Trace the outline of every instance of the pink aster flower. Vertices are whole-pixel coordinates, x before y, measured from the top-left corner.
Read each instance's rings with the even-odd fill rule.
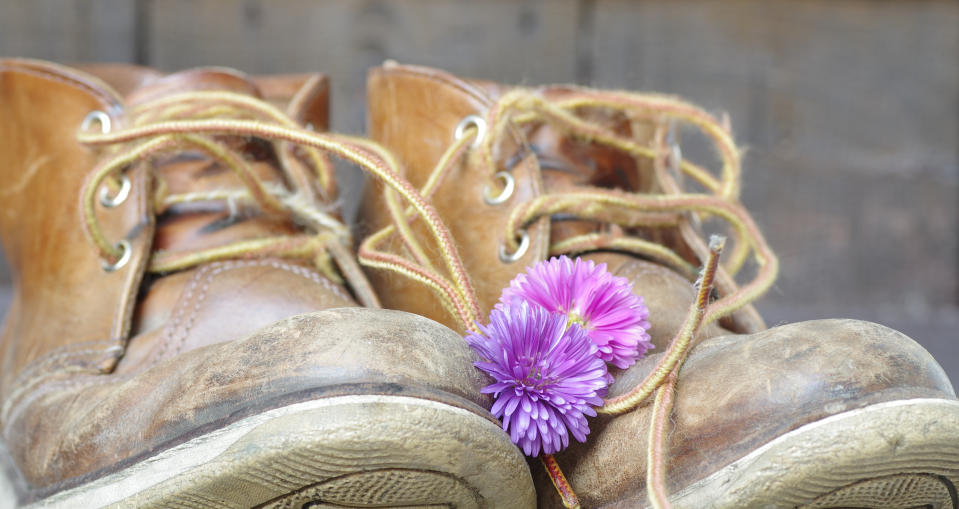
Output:
[[[598,348],[600,357],[619,368],[625,368],[631,365],[653,346],[648,333],[650,325],[647,320],[649,312],[642,298],[632,293],[632,285],[626,278],[614,276],[607,271],[605,264],[595,265],[594,261],[561,257],[539,263],[528,269],[527,273],[517,275],[503,292],[497,307],[514,305],[522,301],[529,301],[550,311],[566,314],[571,322],[581,325]]]
[[[502,421],[503,429],[509,432],[511,440],[529,456],[556,453],[569,445],[569,433],[582,443],[589,432],[586,416],[596,416],[593,406],[601,405],[608,383],[607,365],[596,355],[597,349],[580,326],[568,323],[566,317],[526,303],[492,310],[489,326],[480,326],[481,333],[471,333],[465,339],[482,359],[474,365],[492,376],[496,382],[484,388],[481,392],[494,394],[495,401],[490,412]]]

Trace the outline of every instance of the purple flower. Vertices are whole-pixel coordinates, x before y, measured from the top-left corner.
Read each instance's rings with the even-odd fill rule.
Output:
[[[608,375],[606,364],[596,355],[597,349],[580,326],[568,323],[566,317],[526,303],[513,306],[503,306],[491,311],[489,326],[480,326],[481,333],[472,333],[465,338],[482,360],[474,365],[493,377],[496,382],[482,389],[482,393],[493,393],[495,400],[490,412],[502,421],[503,429],[509,432],[512,441],[523,449],[526,455],[552,454],[568,446],[570,433],[582,443],[589,431],[585,415],[596,416],[592,407],[600,405],[606,393]]]
[[[653,346],[647,331],[651,325],[647,320],[649,312],[642,298],[632,293],[632,285],[626,278],[614,276],[607,271],[605,264],[596,265],[593,261],[578,259],[574,261],[564,256],[539,263],[528,269],[527,274],[518,274],[504,291],[497,306],[512,306],[521,301],[528,301],[536,304],[551,312],[557,312],[568,316],[571,322],[581,325],[598,348],[600,357],[619,368],[625,368],[631,365]]]

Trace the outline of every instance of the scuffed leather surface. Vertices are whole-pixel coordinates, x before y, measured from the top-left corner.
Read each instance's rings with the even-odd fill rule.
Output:
[[[472,354],[461,337],[435,322],[404,312],[358,308],[340,308],[296,316],[262,329],[246,338],[203,347],[165,360],[133,376],[72,377],[44,390],[14,423],[9,435],[21,438],[11,443],[12,451],[27,480],[35,487],[54,489],[71,484],[63,481],[80,476],[102,474],[130,460],[137,459],[247,415],[299,401],[346,394],[399,394],[438,400],[487,415],[488,399],[478,391],[487,381],[479,371],[471,368]]]
[[[208,345],[237,339],[255,330],[292,315],[323,309],[357,306],[345,289],[332,283],[313,269],[298,264],[276,259],[240,260],[211,263],[155,281],[139,305],[137,314],[138,334],[131,341],[124,356],[118,364],[114,373],[120,375],[137,372],[159,361]]]
[[[725,335],[704,340],[691,354],[680,372],[669,430],[667,468],[667,487],[672,493],[704,478],[768,442],[796,428],[834,414],[882,402],[913,398],[936,398],[955,399],[955,393],[943,370],[919,344],[898,332],[874,323],[840,319],[803,322],[776,327],[753,335]],[[599,416],[591,420],[587,444],[576,443],[556,457],[585,507],[631,507],[645,505],[646,450],[651,407],[650,403],[621,416]],[[662,356],[660,352],[641,361],[616,378],[609,396],[621,394],[638,384]],[[539,469],[533,469],[543,508],[562,508],[554,493],[544,489],[550,482]]]
[[[326,125],[328,82],[318,74],[254,79],[227,69],[197,69],[167,76],[141,68],[99,66],[90,70],[115,83],[126,98],[96,77],[51,64],[29,61],[4,61],[0,66],[0,106],[5,116],[0,189],[7,194],[0,232],[17,277],[17,295],[3,335],[0,428],[33,500],[115,470],[171,446],[266,409],[298,401],[341,394],[404,394],[449,402],[487,416],[488,400],[477,391],[485,383],[460,336],[437,324],[405,313],[359,309],[348,291],[301,262],[276,259],[252,259],[217,262],[140,281],[150,245],[167,252],[188,251],[244,239],[295,233],[294,226],[277,218],[232,213],[225,206],[177,207],[161,216],[155,232],[147,212],[154,172],[175,192],[241,187],[235,177],[218,165],[192,154],[153,159],[154,167],[135,166],[134,208],[99,211],[109,238],[137,237],[138,258],[124,270],[104,275],[92,245],[83,234],[78,201],[83,181],[105,153],[76,144],[76,132],[83,117],[93,109],[110,110],[118,126],[125,123],[124,104],[188,90],[227,90],[262,97],[287,109],[293,118],[321,129]],[[254,140],[238,145],[260,177],[280,183],[269,148]],[[106,368],[86,341],[106,339],[114,348]],[[328,308],[338,309],[284,320],[290,316]],[[92,355],[78,357],[85,347]]]

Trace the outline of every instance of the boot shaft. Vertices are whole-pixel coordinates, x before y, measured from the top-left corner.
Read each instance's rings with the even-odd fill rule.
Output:
[[[313,489],[332,478],[355,479],[383,469],[423,470],[422,450],[433,451],[442,486],[430,494],[411,488],[411,505],[444,505],[446,480],[473,475],[497,506],[531,507],[534,499],[525,462],[489,415],[483,375],[472,368],[473,356],[460,336],[436,323],[407,313],[359,308],[341,279],[355,289],[365,282],[348,249],[348,233],[335,212],[336,186],[325,153],[366,155],[373,145],[354,138],[309,132],[327,126],[327,84],[321,76],[253,79],[225,69],[193,70],[166,76],[147,69],[96,66],[92,71],[117,84],[117,91],[90,75],[47,64],[7,60],[0,69],[0,105],[22,145],[38,144],[66,176],[43,188],[35,182],[60,176],[48,167],[30,171],[27,154],[4,149],[3,189],[22,178],[15,212],[31,222],[25,226],[5,215],[1,231],[17,273],[17,305],[11,310],[3,339],[0,432],[24,481],[23,504],[64,495],[80,508],[103,491],[133,504],[155,495],[176,502],[194,500],[193,490],[209,490],[207,473],[221,478],[226,489],[202,499],[219,506],[318,499]],[[317,458],[316,451],[333,451],[336,472],[319,463],[295,486],[273,481],[287,475],[283,466],[261,483],[260,463],[239,450],[252,492],[237,489],[232,477],[216,469],[222,460],[196,451],[250,423],[250,443],[265,451],[276,445],[283,456]],[[172,458],[200,463],[182,470],[171,491],[157,495],[156,477],[141,484],[143,459]],[[448,459],[468,457],[477,445],[485,451],[474,458],[502,457],[495,466],[506,482],[489,482],[477,466]],[[113,271],[101,270],[102,239],[129,242],[129,258],[106,259]],[[113,330],[106,345],[111,363],[93,363],[99,350],[85,340]],[[90,111],[102,111],[86,128],[114,127],[110,135],[77,134]],[[397,432],[378,424],[371,435],[367,414],[402,420]],[[76,126],[62,127],[57,111],[76,101]],[[324,418],[344,431],[341,441],[315,424]],[[449,422],[449,446],[438,447],[436,427]],[[61,83],[94,83],[77,94],[82,101],[68,94]],[[374,173],[385,166],[380,160],[350,159]],[[96,199],[102,187],[107,205],[95,201],[92,215],[83,209],[86,197]],[[383,459],[382,451],[411,450],[410,459]],[[41,198],[63,207],[31,211],[28,205]],[[42,111],[53,126],[30,122],[29,110]],[[354,418],[335,405],[338,398],[354,402]],[[365,302],[376,303],[367,285],[355,293]],[[410,438],[411,429],[429,438],[429,448]],[[345,456],[373,459],[375,466],[342,460]],[[109,217],[134,212],[131,226]],[[415,417],[408,410],[421,403],[429,412]],[[370,499],[360,488],[347,502]],[[122,486],[100,489],[120,474]],[[54,89],[44,96],[36,89],[49,83]],[[474,500],[478,491],[468,488],[464,500]],[[113,101],[95,101],[99,89]],[[378,440],[375,429],[392,442]]]
[[[188,271],[164,277],[150,277],[148,286],[140,285],[154,249],[174,257],[235,242],[298,234],[299,229],[286,219],[238,212],[231,201],[173,205],[158,212],[157,197],[244,187],[236,175],[223,166],[195,154],[166,155],[122,170],[121,185],[100,185],[94,207],[95,218],[106,238],[124,248],[122,258],[105,260],[88,237],[82,201],[93,169],[117,151],[83,145],[77,139],[78,131],[121,128],[137,122],[138,107],[169,95],[192,91],[231,92],[281,105],[294,121],[320,129],[327,128],[328,82],[322,75],[305,74],[254,79],[228,69],[199,69],[168,75],[136,66],[92,65],[83,72],[48,63],[8,59],[0,65],[0,110],[8,120],[2,125],[0,188],[5,190],[4,214],[0,218],[0,235],[14,275],[16,290],[0,344],[0,399],[8,401],[52,373],[94,374],[113,370],[119,358],[132,348],[123,371],[136,371],[134,359],[147,359],[160,350],[153,339],[128,340],[158,328],[175,315],[181,294],[210,270]],[[317,283],[292,273],[314,274],[312,268],[297,263],[248,263],[212,270],[217,279],[212,291],[232,291],[228,299],[210,299],[221,303],[219,316],[241,307],[256,310],[217,326],[223,317],[209,317],[214,334],[201,321],[193,333],[207,336],[197,344],[184,340],[188,348],[221,340],[296,313],[337,305],[355,305],[345,289],[310,291]],[[229,143],[247,160],[255,176],[275,186],[289,185],[276,169],[277,156],[271,144],[257,140]],[[281,299],[276,278],[293,278]],[[299,157],[287,157],[288,164],[301,164]],[[317,193],[335,193],[335,185]]]
[[[122,110],[121,99],[103,81],[56,65],[22,60],[6,60],[0,63],[0,110],[5,120],[0,128],[0,186],[4,191],[4,213],[0,219],[0,236],[13,273],[16,291],[0,345],[3,364],[0,394],[6,395],[15,376],[39,358],[56,359],[59,353],[70,357],[67,368],[90,373],[111,368],[119,353],[120,342],[129,330],[136,289],[142,277],[141,268],[152,239],[152,220],[147,213],[148,178],[141,168],[127,172],[131,187],[125,202],[109,209],[98,202],[96,212],[109,238],[129,242],[124,265],[110,272],[85,238],[78,194],[99,158],[97,152],[80,144],[75,136],[82,126],[91,129],[107,128],[106,122],[117,122]],[[42,360],[35,368],[43,370]],[[98,111],[102,117],[89,116]]]
[[[529,248],[509,263],[502,260],[499,252],[510,211],[514,205],[542,194],[542,181],[533,154],[524,149],[524,138],[513,132],[499,146],[501,159],[512,159],[510,173],[516,183],[505,202],[490,205],[486,195],[496,195],[499,189],[496,177],[473,150],[463,156],[464,163],[456,165],[428,196],[451,233],[478,298],[482,317],[486,316],[502,290],[517,272],[547,256],[549,219],[544,218],[529,226]],[[464,80],[444,72],[420,67],[394,65],[371,70],[368,83],[368,129],[370,137],[390,149],[404,166],[408,180],[417,188],[422,188],[438,161],[456,139],[458,126],[469,127],[469,116],[480,115],[493,106],[494,98],[482,83]],[[371,276],[372,282],[390,290],[380,293],[385,306],[409,311],[429,317],[457,330],[463,328],[439,304],[429,289],[401,278],[374,272]],[[374,184],[366,188],[360,212],[362,233],[370,233],[389,223],[389,215],[383,201],[382,187]],[[429,237],[415,221],[412,226],[422,240]]]

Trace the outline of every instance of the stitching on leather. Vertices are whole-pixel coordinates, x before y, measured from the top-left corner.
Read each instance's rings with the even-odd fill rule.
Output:
[[[24,398],[28,398],[36,389],[38,385],[42,387],[43,382],[49,378],[58,375],[67,375],[71,373],[89,374],[93,376],[92,370],[88,368],[78,367],[71,369],[69,367],[56,372],[50,373],[37,377],[31,379],[28,383],[24,384],[5,401],[0,412],[0,421],[8,425],[10,421],[7,417],[9,416],[13,409],[20,407]]]
[[[339,288],[321,275],[304,267],[284,263],[274,260],[220,262],[204,266],[191,281],[189,295],[184,296],[183,302],[190,303],[193,292],[202,279],[204,283],[201,292],[196,298],[193,306],[183,305],[180,310],[191,309],[191,313],[173,356],[179,352],[185,339],[206,296],[213,278],[226,271],[239,268],[262,266],[266,266],[298,275],[323,286],[339,297],[349,301],[348,296]],[[0,421],[5,422],[3,434],[6,435],[9,427],[19,413],[37,399],[53,390],[120,382],[131,378],[139,373],[98,377],[91,380],[71,380],[40,385],[46,378],[70,372],[62,369],[41,374],[32,378],[11,393],[11,397],[5,402]],[[158,355],[151,364],[152,366],[164,358]],[[63,356],[78,352],[63,352]],[[113,343],[104,341],[92,343]],[[170,345],[165,343],[164,349]],[[86,371],[81,367],[80,371]]]
[[[72,356],[81,357],[85,355],[90,355],[98,353],[105,353],[110,349],[85,349],[78,351],[69,351],[80,347],[96,345],[96,344],[113,345],[116,340],[98,340],[94,341],[87,341],[59,347],[46,354],[31,361],[17,376],[11,384],[11,390],[21,383],[32,374],[46,365],[59,359],[68,358]]]
[[[272,261],[271,266],[278,269],[283,269],[311,280],[312,281],[323,286],[339,297],[345,300],[353,300],[350,296],[343,292],[342,289],[315,271],[310,270],[304,267]]]
[[[403,75],[414,76],[434,82],[451,86],[488,106],[493,104],[488,95],[463,80],[444,73],[440,77],[433,71],[428,71],[414,66],[395,69],[383,69],[383,74]]]
[[[276,269],[283,270],[308,279],[324,287],[339,297],[345,300],[351,300],[341,290],[324,277],[303,267],[287,264],[274,260],[258,260],[256,261],[243,261],[221,262],[207,266],[191,280],[189,291],[185,294],[182,307],[178,305],[175,320],[165,335],[166,340],[160,352],[152,362],[151,365],[167,357],[167,353],[172,345],[176,345],[169,356],[174,356],[180,353],[185,342],[205,301],[214,278],[220,274],[229,270],[248,267],[270,267]],[[200,291],[194,300],[192,295],[202,279],[203,283]],[[185,321],[185,325],[181,328],[181,323],[184,323],[183,315],[188,309],[190,313]],[[192,306],[188,306],[190,302],[194,302]]]
[[[200,280],[206,276],[212,268],[213,264],[205,265],[194,274],[183,293],[183,297],[179,300],[172,316],[170,325],[165,327],[163,344],[155,359],[150,362],[151,365],[163,358],[173,341],[174,333],[180,326],[186,308],[186,304],[192,301],[194,292]]]
[[[182,350],[184,344],[194,324],[200,309],[205,300],[212,282],[216,276],[231,269],[240,267],[243,265],[232,265],[227,263],[219,266],[209,271],[204,280],[202,288],[192,307],[190,315],[176,342],[176,346],[173,352],[172,356],[179,354]],[[156,360],[162,359],[162,356]]]
[[[33,361],[17,378],[11,386],[8,399],[4,400],[1,420],[6,421],[11,408],[23,406],[23,397],[34,401],[33,392],[41,389],[34,387],[48,378],[72,371],[66,363],[71,360],[79,360],[82,365],[73,367],[82,372],[99,371],[85,363],[82,357],[88,355],[105,354],[117,346],[117,340],[111,341],[89,341],[61,347],[46,355]],[[191,282],[190,290],[183,300],[187,303],[191,301],[193,293],[200,280],[205,280],[200,294],[196,299],[186,326],[179,336],[178,344],[173,355],[179,353],[206,296],[213,278],[217,275],[226,271],[238,268],[260,266],[266,266],[296,274],[323,286],[339,297],[349,301],[348,295],[319,274],[304,267],[287,264],[274,260],[247,261],[222,262],[205,266]],[[103,349],[87,349],[76,351],[70,351],[81,346],[104,344],[111,347]],[[161,361],[173,339],[171,335],[163,349],[151,365]],[[104,377],[104,382],[120,379],[115,376]],[[176,316],[174,329],[179,326],[181,316]],[[49,369],[51,364],[57,365],[55,369]],[[180,314],[188,308],[184,305]],[[60,364],[55,361],[66,361]]]
[[[110,106],[114,106],[117,104],[116,99],[109,96],[102,91],[87,84],[73,79],[44,70],[30,67],[22,67],[6,65],[7,66],[0,66],[0,70],[6,70],[58,82],[79,90],[88,92]]]
[[[19,415],[35,401],[41,397],[56,390],[101,385],[114,382],[119,383],[129,380],[137,374],[132,373],[124,375],[117,375],[106,377],[95,377],[90,379],[80,380],[69,380],[58,382],[53,382],[37,387],[28,395],[23,396],[16,404],[12,404],[6,409],[3,420],[4,424],[3,433],[4,438],[9,436],[10,427],[17,419]]]
[[[125,340],[129,335],[133,314],[137,300],[138,291],[149,260],[149,253],[153,232],[152,225],[152,215],[147,214],[148,208],[148,198],[147,183],[149,179],[146,174],[143,178],[136,178],[135,173],[133,180],[136,187],[133,195],[136,199],[136,211],[138,219],[146,216],[151,218],[146,224],[138,221],[134,223],[133,228],[139,230],[137,237],[141,240],[133,244],[134,253],[133,259],[136,263],[127,274],[123,284],[124,291],[119,295],[123,306],[120,313],[116,315],[111,331],[117,338],[117,345],[125,349]],[[134,169],[133,172],[145,172],[145,169]]]

